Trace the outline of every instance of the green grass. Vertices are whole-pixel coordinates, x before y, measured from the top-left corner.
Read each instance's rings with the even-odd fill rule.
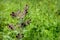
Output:
[[[54,0],[0,0],[0,39],[3,40],[60,40],[60,14],[59,16],[57,12],[56,14],[57,10],[60,10],[59,6],[60,4],[59,3],[60,1]],[[28,12],[25,18],[23,19],[26,20],[29,18],[31,19],[31,21],[30,25],[27,26],[23,29],[19,28],[16,26],[15,25],[15,30],[10,30],[7,25],[8,23],[12,23],[12,24],[16,25],[17,22],[19,22],[21,21],[16,19],[18,18],[14,18],[14,20],[10,15],[12,11],[16,12],[18,9],[22,11],[23,11],[24,8],[27,3],[29,7]],[[16,34],[19,34],[17,33],[24,33],[24,37],[22,39],[18,39],[16,38]],[[58,5],[57,6],[57,4],[58,4]],[[22,32],[21,31],[22,29]]]

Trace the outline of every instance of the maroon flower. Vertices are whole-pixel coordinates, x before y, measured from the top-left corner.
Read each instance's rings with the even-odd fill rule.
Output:
[[[24,37],[24,34],[19,34],[19,32],[16,36],[16,38],[19,38],[20,39]]]
[[[9,14],[13,17],[16,17],[16,15],[13,11],[12,14]]]
[[[20,27],[24,27],[30,24],[31,20],[30,18],[29,20],[25,20],[27,21],[21,23],[20,26]]]
[[[14,28],[12,27],[15,27],[11,24],[8,24],[8,27],[13,30]]]

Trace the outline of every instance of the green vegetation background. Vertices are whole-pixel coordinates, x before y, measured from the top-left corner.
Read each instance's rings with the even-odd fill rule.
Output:
[[[31,18],[31,22],[30,25],[27,26],[22,30],[24,34],[24,37],[21,39],[20,40],[60,40],[60,14],[59,16],[57,12],[56,14],[57,10],[60,10],[59,6],[60,8],[60,3],[59,5],[60,1],[58,0],[0,0],[0,40],[19,40],[19,39],[16,38],[16,34],[20,33],[18,32],[22,33],[20,32],[21,28],[14,27],[17,29],[15,30],[10,30],[7,25],[8,23],[12,23],[12,24],[16,25],[17,21],[18,22],[20,21],[15,18],[13,19],[10,15],[12,11],[16,12],[18,9],[22,11],[23,11],[24,6],[27,4],[28,4],[29,8],[27,16],[26,15],[25,19]]]

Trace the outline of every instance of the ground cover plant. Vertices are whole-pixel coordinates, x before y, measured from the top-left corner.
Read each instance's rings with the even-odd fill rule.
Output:
[[[60,40],[60,0],[0,0],[0,40]],[[27,9],[26,4],[28,7]],[[26,6],[26,9],[25,8]]]

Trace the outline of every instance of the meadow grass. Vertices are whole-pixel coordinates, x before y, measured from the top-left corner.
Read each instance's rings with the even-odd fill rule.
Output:
[[[56,0],[0,0],[0,33],[1,37],[0,35],[0,40],[60,40],[60,14],[59,16],[57,11],[60,10],[59,7],[60,4],[57,2],[60,2]],[[8,28],[7,24],[13,23],[11,24],[16,25],[17,22],[19,22],[21,21],[16,19],[18,18],[13,18],[10,16],[11,12],[16,12],[18,10],[23,11],[26,4],[29,6],[28,12],[25,18],[24,19],[24,20],[31,19],[31,23],[24,28],[23,29],[19,28],[17,27],[19,26],[14,26],[15,30],[12,30]],[[24,35],[25,36],[21,39],[17,39],[16,36],[18,33],[23,33]],[[58,3],[58,5],[56,4]]]

